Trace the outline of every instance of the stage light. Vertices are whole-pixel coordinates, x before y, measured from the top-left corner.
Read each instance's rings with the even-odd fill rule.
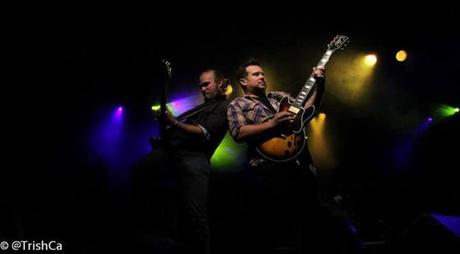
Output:
[[[325,129],[326,119],[326,113],[320,113],[309,122],[308,135],[310,137],[309,141],[309,145],[311,149],[312,155],[317,166],[322,169],[332,169],[335,167],[336,163],[331,147],[331,145],[328,139],[327,134]]]
[[[238,171],[241,167],[241,162],[244,161],[245,153],[245,144],[237,144],[230,135],[228,132],[215,151],[211,159],[211,163],[214,169],[218,171]]]
[[[449,117],[459,112],[459,108],[458,107],[454,107],[442,104],[442,105],[439,106],[437,110],[438,116],[440,116],[442,118]]]
[[[123,107],[122,106],[118,106],[115,111],[115,114],[114,114],[116,118],[120,119],[122,116],[123,111]]]
[[[233,88],[232,85],[229,84],[226,88],[225,93],[225,94],[228,98],[233,92]]]
[[[366,103],[372,100],[368,97],[372,95],[372,89],[376,88],[372,85],[376,77],[374,75],[377,66],[371,66],[366,63],[366,57],[370,51],[364,52],[357,51],[359,52],[344,52],[344,54],[338,54],[336,58],[331,62],[331,66],[328,71],[328,92],[332,94],[337,98],[347,104],[356,105]]]
[[[166,109],[171,112],[172,116],[177,116],[185,112],[202,103],[202,95],[197,93],[196,95],[188,96],[175,96],[171,97],[171,101],[172,102],[166,103]],[[150,106],[152,111],[156,111],[160,110],[160,104]]]
[[[404,50],[400,50],[396,53],[396,57],[397,61],[402,62],[406,60],[407,58],[407,52]]]
[[[377,56],[374,54],[370,54],[366,56],[364,60],[367,65],[370,66],[374,66],[376,64],[377,60]]]
[[[167,103],[166,105],[166,109],[170,111],[171,112],[175,112],[177,105],[177,103],[173,102],[171,103]],[[151,110],[155,112],[160,110],[161,106],[159,105],[153,105],[152,107],[151,105]]]

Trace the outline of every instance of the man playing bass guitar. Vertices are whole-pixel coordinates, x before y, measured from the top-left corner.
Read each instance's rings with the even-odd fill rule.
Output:
[[[168,111],[164,121],[167,124],[161,145],[157,147],[141,161],[136,166],[133,171],[133,187],[135,203],[140,205],[137,214],[146,216],[138,216],[139,225],[143,225],[145,232],[159,239],[172,239],[178,242],[183,248],[184,253],[195,253],[206,254],[210,253],[208,216],[207,215],[207,200],[211,157],[228,130],[226,116],[227,101],[225,93],[226,85],[223,75],[217,70],[210,69],[201,73],[199,80],[199,86],[205,102],[175,119]]]

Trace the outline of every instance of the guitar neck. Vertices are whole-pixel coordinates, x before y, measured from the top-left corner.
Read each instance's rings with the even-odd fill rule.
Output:
[[[167,89],[171,84],[171,71],[172,71],[170,62],[166,60],[162,60],[163,72],[163,81],[161,85],[160,86],[160,114],[159,119],[160,125],[159,127],[160,137],[164,138],[166,135],[167,124],[166,117],[167,105],[166,107],[167,101],[166,103],[167,97]]]
[[[298,95],[297,96],[293,104],[294,107],[298,108],[302,108],[316,81],[313,75],[314,74],[311,74],[305,83],[302,89]],[[328,49],[323,55],[321,59],[316,66],[318,68],[324,68],[326,64],[329,60],[333,52],[332,50]]]

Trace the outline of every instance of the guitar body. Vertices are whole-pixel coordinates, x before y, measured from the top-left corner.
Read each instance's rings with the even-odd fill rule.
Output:
[[[301,108],[297,115],[293,123],[282,127],[268,139],[264,140],[256,149],[257,152],[265,158],[272,161],[281,162],[292,160],[301,154],[306,144],[306,140],[307,138],[305,128],[306,123],[312,118],[315,112],[315,107],[313,106],[306,109]],[[289,104],[287,96],[281,100],[280,105],[279,112],[288,111],[291,105]]]

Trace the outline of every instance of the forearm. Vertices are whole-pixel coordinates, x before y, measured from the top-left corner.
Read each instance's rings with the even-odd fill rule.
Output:
[[[185,132],[192,134],[199,135],[203,135],[203,130],[199,127],[196,125],[188,124],[177,121],[178,122],[175,122],[174,126],[179,129]]]
[[[317,98],[317,90],[315,89],[312,94],[307,100],[304,105],[304,108],[307,108],[313,105],[317,106],[315,104],[315,102]]]
[[[319,109],[319,108],[321,104],[322,100],[325,90],[325,80],[322,81],[322,82],[317,85],[316,94],[316,98],[314,103],[316,108]]]
[[[268,130],[270,130],[274,128],[273,124],[270,122],[273,120],[269,120],[260,124],[246,125],[241,126],[239,130],[238,135],[236,138],[236,142],[241,142],[245,141],[249,139],[254,139],[260,136]]]
[[[321,104],[322,99],[324,92],[324,84],[318,84],[315,88],[312,94],[307,100],[304,105],[304,108],[307,108],[313,105],[318,109]]]

